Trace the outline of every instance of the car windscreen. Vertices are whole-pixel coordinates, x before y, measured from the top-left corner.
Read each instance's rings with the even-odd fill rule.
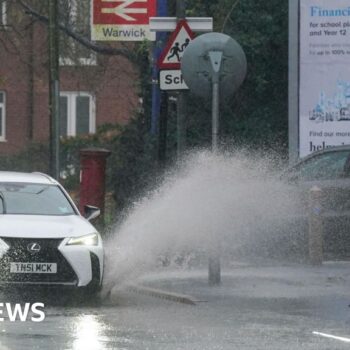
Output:
[[[341,178],[350,178],[350,166],[349,162],[350,158],[350,153],[347,149],[343,151],[339,151],[329,152],[313,156],[312,157],[301,162],[284,173],[281,177],[290,181],[300,181],[298,180],[307,181],[334,180]]]
[[[18,183],[0,182],[0,214],[45,215],[52,215],[56,216],[73,215],[75,212],[72,206],[62,191],[57,185]]]

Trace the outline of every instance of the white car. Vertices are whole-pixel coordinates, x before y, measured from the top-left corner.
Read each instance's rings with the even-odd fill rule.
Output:
[[[59,183],[47,175],[40,173],[25,173],[0,171],[0,285],[44,285],[73,286],[88,292],[97,292],[102,286],[104,253],[101,237],[89,220],[98,216],[100,212],[96,207],[86,206],[86,219],[82,216],[69,195]]]

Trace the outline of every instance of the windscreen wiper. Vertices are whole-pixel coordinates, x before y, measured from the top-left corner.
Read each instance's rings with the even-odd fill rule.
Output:
[[[50,189],[50,186],[46,186],[44,187],[36,193],[35,194],[37,195],[42,193],[48,189],[49,187]]]
[[[6,214],[6,205],[5,198],[2,192],[0,190],[0,198],[2,202],[3,214]]]

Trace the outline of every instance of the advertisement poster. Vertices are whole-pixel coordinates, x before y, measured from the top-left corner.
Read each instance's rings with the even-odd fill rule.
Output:
[[[299,112],[300,158],[313,152],[335,145],[350,144],[350,2],[346,0],[300,0],[300,74],[299,97]]]

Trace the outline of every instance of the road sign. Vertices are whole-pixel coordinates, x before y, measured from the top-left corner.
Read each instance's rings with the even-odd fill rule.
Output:
[[[212,84],[215,78],[219,79],[219,83],[221,92],[221,97],[231,97],[241,84],[246,76],[247,64],[245,53],[239,44],[232,38],[221,33],[208,33],[199,36],[194,40],[186,51],[183,57],[181,67],[184,78],[187,84],[193,93],[203,97],[211,96],[212,92]]]
[[[159,58],[158,65],[160,69],[181,69],[181,59],[186,49],[190,42],[194,38],[194,34],[185,20],[180,20],[175,30],[170,37],[168,42],[165,48]]]
[[[156,32],[171,32],[175,31],[178,21],[177,17],[150,17],[150,30]],[[197,32],[213,32],[213,17],[186,17],[187,22],[192,31]]]
[[[182,76],[181,70],[161,70],[160,73],[159,77],[160,87],[161,90],[187,90],[188,88]]]
[[[91,39],[95,41],[142,41],[146,39],[151,40],[155,40],[155,33],[150,31],[149,24],[149,18],[156,15],[157,8],[156,4],[156,0],[92,0],[92,10]]]

